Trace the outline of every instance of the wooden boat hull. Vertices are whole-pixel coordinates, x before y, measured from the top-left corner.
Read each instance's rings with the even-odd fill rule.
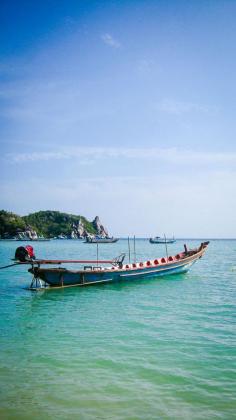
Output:
[[[131,280],[135,280],[141,278],[152,278],[167,275],[180,274],[188,271],[191,267],[204,253],[207,245],[199,248],[199,249],[191,255],[179,254],[179,260],[175,257],[169,257],[168,261],[164,258],[156,260],[152,262],[148,261],[144,263],[130,264],[126,264],[119,268],[115,267],[110,268],[98,267],[86,267],[81,270],[70,270],[63,268],[43,268],[35,266],[28,270],[34,275],[34,278],[43,280],[48,285],[52,287],[84,286],[97,283],[116,282]]]

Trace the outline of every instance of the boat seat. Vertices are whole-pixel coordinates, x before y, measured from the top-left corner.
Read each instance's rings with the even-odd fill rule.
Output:
[[[153,265],[152,262],[153,261],[147,261],[146,264],[147,267],[149,267]]]
[[[132,268],[132,265],[130,264],[125,264],[127,265],[123,266],[124,269],[128,269]]]

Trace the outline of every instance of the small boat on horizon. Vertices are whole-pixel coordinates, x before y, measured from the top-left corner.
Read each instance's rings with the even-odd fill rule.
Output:
[[[118,241],[119,240],[118,238],[110,237],[103,237],[97,236],[93,237],[91,236],[87,236],[85,241],[83,242],[86,243],[94,244],[105,243],[114,243]]]
[[[153,238],[148,239],[150,240],[148,241],[153,244],[171,244],[176,242],[176,240],[173,235],[173,238],[165,238],[167,237],[162,238],[158,236],[157,236]]]

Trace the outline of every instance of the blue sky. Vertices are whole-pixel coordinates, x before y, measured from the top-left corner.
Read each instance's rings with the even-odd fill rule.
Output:
[[[181,237],[236,237],[236,145],[235,141],[236,53],[235,1],[157,1],[63,1],[2,1],[0,5],[0,75],[1,207],[23,215],[38,210],[55,209],[85,216],[90,219],[98,214],[111,233],[117,235],[133,234],[147,236],[165,232]]]

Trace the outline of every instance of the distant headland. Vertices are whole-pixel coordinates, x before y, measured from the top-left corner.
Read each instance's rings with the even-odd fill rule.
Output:
[[[48,239],[52,238],[67,239],[80,239],[95,235],[104,236],[108,236],[108,230],[102,225],[98,216],[96,216],[92,222],[88,221],[84,216],[76,215],[49,210],[32,213],[26,216],[21,216],[4,210],[0,210],[0,239],[23,239],[36,240],[42,238]]]

